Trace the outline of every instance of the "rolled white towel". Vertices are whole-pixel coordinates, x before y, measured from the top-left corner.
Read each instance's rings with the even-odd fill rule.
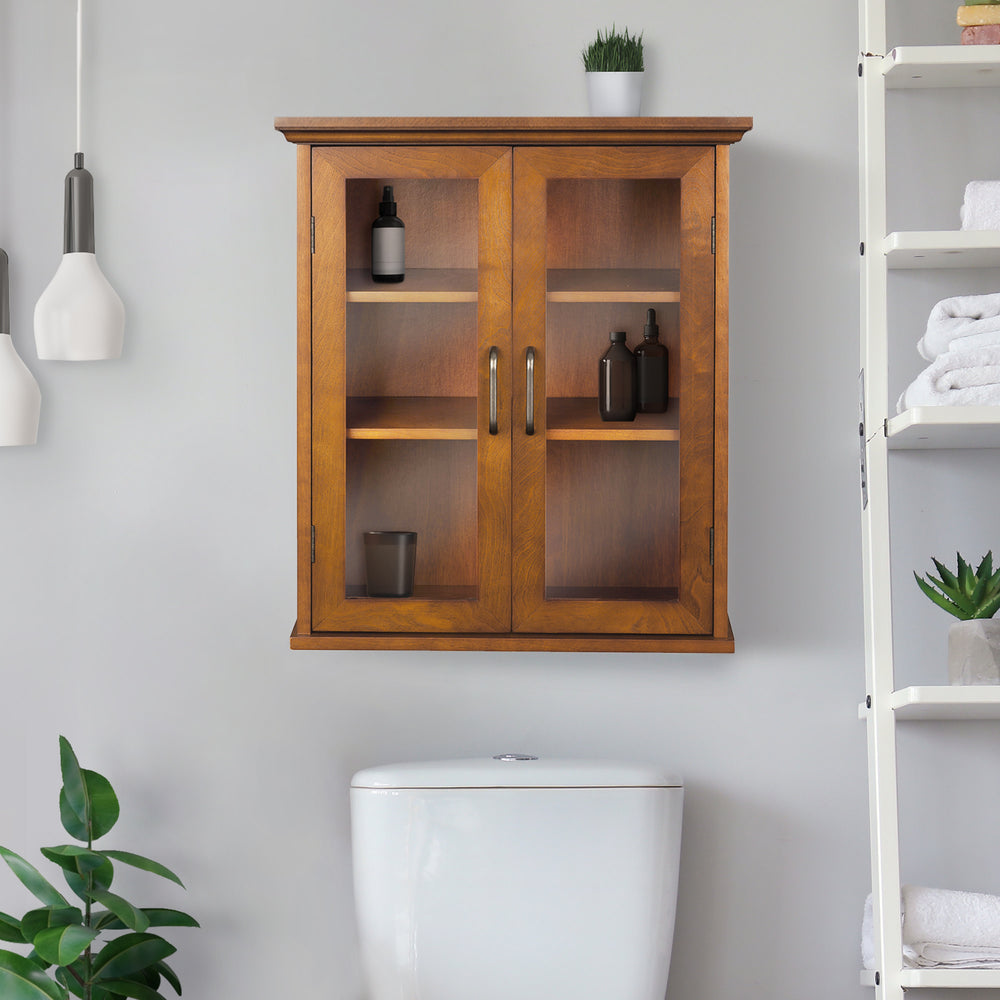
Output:
[[[960,213],[961,230],[1000,230],[1000,181],[991,181],[971,181],[966,186],[964,200]]]
[[[903,967],[1000,968],[1000,897],[963,891],[934,889],[904,885],[901,890],[902,946]],[[861,947],[864,969],[876,968],[872,911],[872,894],[866,898],[862,926]]]
[[[910,886],[902,886],[902,934],[904,949],[917,965],[944,965],[970,967],[1000,967],[1000,897],[988,894]]]
[[[901,395],[897,403],[897,413],[916,406],[953,405],[1000,405],[1000,346],[987,346],[968,350],[948,351],[935,359],[910,385]]]
[[[955,296],[939,301],[932,309],[929,315],[925,333],[917,345],[918,352],[926,360],[931,361],[955,346],[954,342],[966,337],[1000,333],[1000,293]]]

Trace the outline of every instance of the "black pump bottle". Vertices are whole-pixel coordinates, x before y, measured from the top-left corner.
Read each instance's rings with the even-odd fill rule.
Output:
[[[372,224],[371,249],[371,275],[375,282],[403,282],[405,274],[405,224],[397,217],[392,185],[386,185],[383,189],[382,199],[379,205],[379,215]]]

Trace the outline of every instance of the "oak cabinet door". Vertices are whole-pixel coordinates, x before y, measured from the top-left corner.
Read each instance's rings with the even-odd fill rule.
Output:
[[[516,148],[514,155],[512,522],[512,622],[514,631],[709,635],[728,624],[716,622],[711,540],[715,517],[716,296],[714,242],[716,149],[701,147]],[[665,413],[639,413],[633,421],[603,422],[598,410],[598,367],[612,331],[626,330],[630,349],[641,342],[648,309],[653,307],[669,359],[669,406]]]
[[[314,539],[306,609],[312,632],[345,630],[368,632],[510,631],[511,149],[500,147],[313,147],[311,151],[311,192],[315,247],[311,257],[311,367],[309,416],[311,529]],[[376,529],[417,532],[413,596],[403,598],[367,597],[363,534]],[[399,216],[406,226],[406,273],[401,284],[374,283],[370,274],[370,230],[385,185],[392,185]]]

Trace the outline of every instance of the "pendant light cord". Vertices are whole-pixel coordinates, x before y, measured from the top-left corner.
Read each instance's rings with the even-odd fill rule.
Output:
[[[83,0],[77,0],[77,25],[76,48],[77,63],[76,70],[76,152],[82,152],[81,107],[82,73],[82,26]]]

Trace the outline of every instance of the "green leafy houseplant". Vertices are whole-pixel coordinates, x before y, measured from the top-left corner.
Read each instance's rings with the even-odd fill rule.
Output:
[[[139,908],[111,890],[116,862],[183,884],[177,876],[163,865],[139,855],[119,850],[97,849],[92,845],[112,829],[119,818],[119,803],[109,780],[94,771],[82,769],[68,740],[59,737],[62,786],[59,799],[60,815],[65,832],[85,846],[72,844],[40,849],[43,856],[60,867],[70,890],[82,903],[82,907],[68,900],[37,869],[14,852],[0,846],[0,855],[19,880],[43,905],[26,913],[20,920],[0,912],[0,941],[32,947],[28,955],[0,949],[0,1000],[68,1000],[71,994],[84,1000],[112,1000],[124,996],[136,1000],[164,1000],[158,989],[165,980],[179,996],[182,985],[165,960],[177,949],[160,935],[149,932],[151,927],[198,927],[197,920],[178,910]],[[103,941],[108,931],[115,935]]]
[[[957,574],[953,573],[936,558],[932,558],[939,575],[939,579],[928,574],[925,580],[914,572],[915,579],[920,588],[929,599],[959,620],[988,619],[993,617],[1000,608],[1000,570],[993,571],[992,552],[988,551],[975,570],[957,553]]]
[[[618,33],[614,25],[602,35],[599,29],[595,40],[581,53],[586,72],[644,72],[642,34],[629,36],[627,26],[623,33]]]

